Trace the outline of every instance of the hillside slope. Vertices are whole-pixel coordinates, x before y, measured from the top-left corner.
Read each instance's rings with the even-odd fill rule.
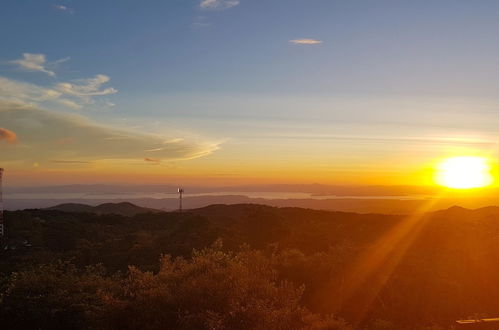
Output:
[[[85,205],[87,204],[69,203],[61,204],[51,207],[45,209],[48,210],[54,210],[66,212],[79,212],[101,214],[114,214],[126,216],[132,216],[143,213],[156,213],[161,211],[156,209],[141,207],[128,202],[122,202],[120,203],[106,203],[95,206]]]

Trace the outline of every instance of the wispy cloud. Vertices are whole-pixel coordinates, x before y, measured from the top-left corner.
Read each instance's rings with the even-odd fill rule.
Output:
[[[51,62],[48,63],[49,66],[57,66],[59,64],[70,60],[70,57],[64,57],[66,58],[62,58],[58,60]]]
[[[60,92],[64,94],[74,96],[88,102],[92,96],[101,96],[113,94],[117,93],[117,90],[111,87],[101,89],[102,85],[107,83],[111,80],[107,75],[98,74],[94,78],[82,79],[77,80],[73,83],[68,82],[58,83],[55,88]]]
[[[40,86],[24,82],[17,81],[0,76],[0,100],[29,104],[55,104],[77,110],[83,108],[83,103],[76,100],[69,99],[63,95],[63,93],[53,88]]]
[[[48,62],[44,54],[24,53],[20,59],[13,60],[8,62],[9,63],[17,66],[21,69],[25,71],[36,72],[42,72],[52,77],[56,76],[55,70],[58,66],[58,65],[69,60],[71,57],[62,58],[56,61]]]
[[[18,81],[0,76],[0,100],[6,100],[34,104],[49,103],[73,109],[80,109],[86,106],[96,104],[94,97],[105,96],[117,93],[116,89],[112,87],[102,87],[111,80],[108,76],[102,74],[98,74],[92,78],[78,79],[68,82],[59,82],[48,86],[44,86]],[[68,61],[69,57],[48,63],[44,54],[38,54],[24,53],[21,59],[10,61],[9,63],[18,65],[23,70],[38,72],[43,72],[53,77],[56,75],[52,68],[57,67],[60,63]],[[104,100],[98,104],[98,107],[109,108],[115,105],[108,100]]]
[[[63,160],[53,160],[52,163],[61,164],[90,164],[90,162],[86,161],[79,161]]]
[[[65,5],[59,4],[55,4],[57,5],[53,5],[54,8],[60,11],[72,14],[74,13],[74,10],[71,8]]]
[[[289,44],[290,43],[297,45],[313,45],[322,44],[323,42],[323,41],[315,39],[303,38],[305,39],[299,39],[289,40]]]
[[[12,60],[10,63],[17,65],[22,69],[27,71],[42,72],[47,74],[50,76],[55,76],[55,72],[47,69],[45,66],[47,62],[44,54],[38,54],[24,53],[21,59]]]
[[[162,162],[158,159],[155,159],[146,157],[145,159],[144,157],[144,161],[149,162],[155,163],[159,163]]]
[[[212,24],[212,23],[208,21],[208,18],[204,16],[199,16],[197,17],[196,17],[191,25],[192,28],[195,29],[200,29],[207,28],[213,25]]]
[[[82,105],[74,101],[67,99],[61,98],[59,98],[55,101],[59,104],[66,107],[77,110],[82,109],[83,107]]]
[[[192,159],[209,154],[218,148],[218,143],[208,142],[197,142],[182,140],[173,140],[167,136],[146,133],[130,129],[126,130],[100,124],[93,122],[82,116],[63,114],[28,105],[4,101],[0,101],[0,122],[5,128],[1,136],[12,141],[12,132],[16,132],[20,142],[12,148],[1,148],[2,161],[14,161],[29,164],[37,163],[41,166],[50,166],[58,163],[68,165],[72,163],[77,164],[85,164],[83,162],[132,160],[143,161],[148,158],[152,162]],[[67,140],[69,143],[60,143]],[[155,150],[154,152],[145,150]]]
[[[51,88],[47,88],[43,87],[33,84],[22,82],[0,76],[0,100],[6,100],[27,103],[37,103],[56,100],[61,97],[62,93],[58,91]]]
[[[11,144],[15,143],[17,140],[17,135],[13,131],[3,128],[0,127],[0,142],[3,141],[4,141]]]
[[[234,7],[240,4],[240,0],[202,0],[200,3],[200,8],[205,9],[227,9],[233,7]]]

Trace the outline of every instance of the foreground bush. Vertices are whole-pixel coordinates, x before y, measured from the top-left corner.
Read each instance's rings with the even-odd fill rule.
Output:
[[[169,257],[164,257],[161,261],[160,271],[156,274],[141,271],[132,267],[120,296],[105,296],[107,307],[107,327],[115,329],[338,329],[348,329],[344,323],[331,317],[325,318],[313,314],[299,304],[303,288],[297,288],[285,281],[277,281],[277,275],[268,259],[259,253],[248,250],[235,254],[222,252],[217,246],[193,254],[192,260],[188,261],[180,258],[173,260]]]
[[[88,267],[83,270],[79,270],[75,266],[65,262],[58,262],[53,264],[39,266],[29,271],[13,273],[8,280],[7,286],[0,298],[0,319],[3,329],[82,329],[90,326],[102,312],[104,305],[101,297],[103,290],[114,290],[119,283],[118,277],[106,277],[103,267]]]
[[[32,270],[12,274],[7,280],[7,285],[1,297],[0,320],[6,329],[142,329],[150,330],[165,329],[350,329],[345,323],[332,317],[323,317],[312,313],[300,305],[303,288],[279,279],[270,259],[258,252],[247,249],[237,253],[224,253],[218,244],[210,248],[194,252],[190,260],[165,256],[161,259],[159,273],[144,272],[132,266],[126,276],[107,276],[101,267],[91,267],[80,270],[70,264],[61,262],[37,267]]]

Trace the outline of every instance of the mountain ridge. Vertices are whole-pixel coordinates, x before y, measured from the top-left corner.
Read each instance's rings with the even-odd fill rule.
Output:
[[[162,211],[157,209],[142,207],[129,202],[120,202],[118,203],[106,203],[100,204],[96,206],[92,206],[87,204],[73,203],[65,203],[46,208],[43,209],[48,210],[53,210],[65,212],[87,213],[104,214],[116,214],[126,216],[134,216],[138,214],[147,213],[157,213]]]

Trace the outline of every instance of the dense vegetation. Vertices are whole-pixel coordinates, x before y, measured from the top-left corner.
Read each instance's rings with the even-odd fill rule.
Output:
[[[130,217],[106,214],[64,212],[52,210],[27,210],[7,213],[11,249],[1,254],[0,271],[0,321],[9,329],[351,329],[448,329],[454,320],[471,316],[499,316],[499,208],[488,208],[472,211],[456,208],[420,216],[409,217],[318,211],[294,208],[277,208],[255,205],[216,205],[186,213],[158,213],[140,214]]]

